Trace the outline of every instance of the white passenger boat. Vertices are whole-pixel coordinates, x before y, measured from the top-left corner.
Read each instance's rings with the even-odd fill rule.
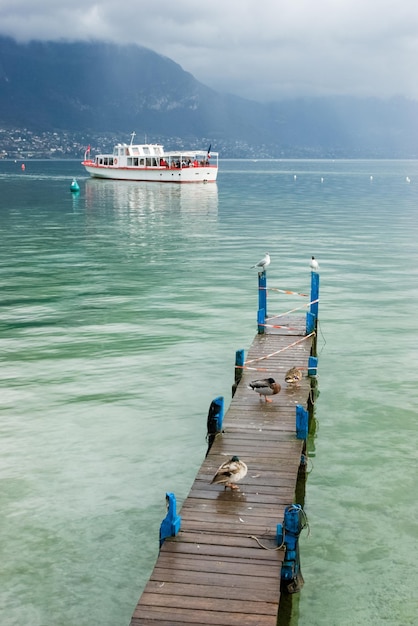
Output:
[[[218,170],[218,152],[211,152],[211,146],[206,150],[179,150],[166,152],[161,144],[133,144],[135,133],[132,133],[130,144],[120,143],[113,147],[113,154],[100,154],[91,159],[90,154],[90,147],[87,148],[82,164],[92,177],[109,179],[154,182],[197,183],[216,182]]]

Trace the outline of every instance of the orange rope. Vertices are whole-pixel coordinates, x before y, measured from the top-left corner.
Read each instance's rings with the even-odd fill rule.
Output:
[[[249,364],[261,361],[272,357],[277,355],[298,344],[304,341],[315,334],[315,332],[311,332],[311,333],[281,349],[270,354],[265,356],[250,360],[245,362],[243,368],[246,369],[248,364]]]
[[[296,331],[301,329],[294,327],[290,327],[282,325],[263,324],[259,324],[257,325],[269,328],[278,328],[285,329],[290,331],[294,330]]]
[[[238,369],[243,369],[253,372],[274,372],[278,370],[272,370],[271,367],[248,367],[245,365],[236,365],[235,367]],[[319,368],[317,367],[308,367],[305,365],[297,365],[298,370],[308,370],[308,369],[316,370]]]
[[[259,287],[259,290],[275,291],[276,292],[283,293],[289,295],[295,295],[304,297],[308,297],[308,294],[301,293],[288,290],[283,290],[278,288],[268,287]]]
[[[271,316],[265,319],[267,319],[268,320],[281,317],[297,311],[311,305],[319,302],[319,298],[315,300],[305,304],[300,307],[295,308],[284,313],[279,314]]]

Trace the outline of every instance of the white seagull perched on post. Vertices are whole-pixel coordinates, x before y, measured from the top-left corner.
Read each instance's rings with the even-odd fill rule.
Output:
[[[318,261],[314,258],[316,257],[312,256],[310,261],[310,265],[311,271],[316,272],[320,271],[319,270],[319,266]]]
[[[257,268],[259,272],[263,272],[269,265],[271,261],[271,260],[270,256],[268,252],[266,252],[264,257],[256,264],[251,267],[253,268]]]

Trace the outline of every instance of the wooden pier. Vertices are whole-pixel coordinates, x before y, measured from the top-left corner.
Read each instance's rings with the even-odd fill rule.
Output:
[[[259,275],[259,330],[245,359],[242,351],[237,353],[233,397],[227,412],[223,415],[222,397],[212,403],[208,419],[208,435],[210,447],[179,514],[175,510],[174,494],[167,494],[168,514],[162,525],[161,548],[153,571],[133,614],[130,626],[204,626],[276,626],[281,593],[297,592],[303,582],[299,564],[298,535],[303,526],[304,512],[296,501],[297,482],[306,467],[306,440],[308,432],[308,415],[312,414],[316,383],[316,335],[318,275],[312,272],[310,312],[305,316],[291,315],[269,319],[267,315],[265,273]],[[239,484],[240,490],[232,490],[210,483],[219,466],[235,454],[248,465],[248,473]],[[251,380],[272,376],[283,388],[268,404],[247,386]],[[303,368],[303,379],[296,385],[287,385],[284,381],[285,372],[294,365]],[[211,412],[215,419],[215,429],[209,427]]]

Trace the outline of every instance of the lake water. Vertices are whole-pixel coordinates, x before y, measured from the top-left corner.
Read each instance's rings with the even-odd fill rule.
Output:
[[[0,461],[0,622],[2,626],[127,626],[157,556],[159,525],[165,514],[165,492],[175,491],[180,506],[206,453],[206,417],[211,400],[219,394],[230,400],[235,350],[249,347],[256,332],[257,278],[250,266],[269,251],[272,257],[268,285],[305,293],[310,283],[309,258],[313,254],[320,260],[319,396],[316,409],[316,435],[309,441],[310,456],[305,505],[311,532],[300,540],[304,589],[294,600],[292,626],[410,625],[418,623],[418,435],[417,335],[418,285],[418,161],[269,161],[222,161],[217,185],[178,186],[89,180],[78,163],[31,161],[22,173],[19,163],[0,161],[0,318],[1,338],[0,427],[2,450]],[[296,298],[270,292],[269,311],[276,313],[301,305]],[[82,188],[75,196],[68,188],[74,175]]]

